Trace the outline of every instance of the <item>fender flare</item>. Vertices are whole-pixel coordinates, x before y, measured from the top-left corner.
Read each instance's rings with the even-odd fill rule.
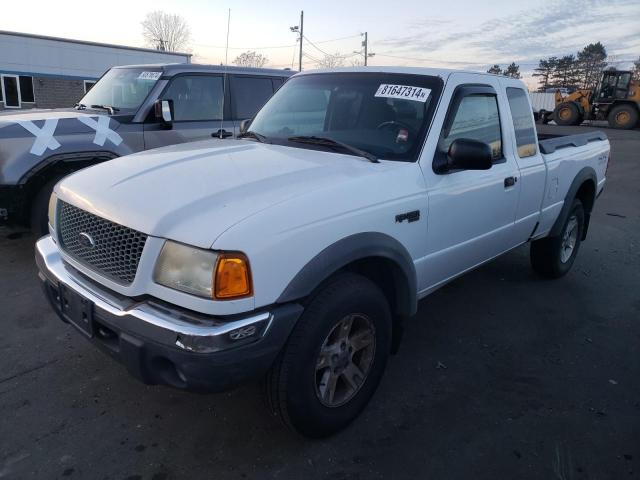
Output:
[[[570,212],[573,201],[576,196],[578,191],[586,181],[592,181],[594,185],[594,202],[597,189],[597,176],[595,170],[591,167],[584,167],[578,172],[570,186],[564,200],[564,203],[559,215],[550,231],[548,236],[552,237],[560,235],[563,227]],[[586,233],[588,228],[591,211],[585,211],[586,220],[585,223],[585,228],[583,234],[583,240],[586,236]]]
[[[410,316],[415,314],[417,310],[417,283],[415,267],[412,258],[406,249],[399,241],[388,235],[377,232],[363,232],[346,237],[325,248],[304,266],[289,283],[275,303],[283,303],[298,300],[311,294],[322,282],[341,269],[355,261],[373,257],[380,258],[392,262],[396,297],[396,313],[403,316]]]
[[[39,162],[22,176],[18,182],[19,185],[25,185],[34,177],[44,172],[51,167],[61,163],[73,164],[75,162],[93,161],[95,164],[116,158],[120,156],[110,151],[105,150],[103,151],[89,151],[73,152],[50,155]]]

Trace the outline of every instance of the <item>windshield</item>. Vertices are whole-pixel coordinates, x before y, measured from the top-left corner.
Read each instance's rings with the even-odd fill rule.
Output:
[[[113,68],[106,73],[85,95],[79,103],[85,107],[90,108],[94,106],[109,106],[123,113],[135,113],[159,78],[162,72],[158,69],[132,68]]]
[[[271,142],[285,144],[299,148],[319,148],[317,143],[296,141],[296,136],[329,138],[362,150],[382,159],[412,161],[416,159],[421,147],[442,87],[442,81],[436,77],[417,75],[360,72],[346,73],[311,74],[290,78],[259,112],[250,125],[250,130],[267,137]]]

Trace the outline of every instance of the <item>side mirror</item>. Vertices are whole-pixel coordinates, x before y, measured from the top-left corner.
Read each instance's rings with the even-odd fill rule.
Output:
[[[241,134],[246,132],[248,129],[251,123],[252,119],[244,119],[246,120],[242,120],[240,124],[240,132]]]
[[[489,170],[492,166],[492,154],[490,146],[486,143],[475,140],[462,138],[454,140],[450,145],[447,156],[447,170],[455,170],[459,169],[468,170]]]
[[[170,98],[165,100],[156,100],[154,104],[154,110],[156,119],[161,122],[161,123],[165,128],[170,129],[172,128],[174,113],[173,101]]]

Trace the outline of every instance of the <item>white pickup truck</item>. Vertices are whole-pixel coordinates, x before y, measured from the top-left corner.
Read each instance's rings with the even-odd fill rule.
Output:
[[[544,277],[560,277],[569,270],[586,235],[595,200],[603,189],[609,157],[609,142],[601,132],[538,140],[526,87],[519,80],[479,73],[417,68],[377,67],[302,73],[291,78],[244,128],[243,139],[205,141],[146,151],[83,170],[59,182],[50,201],[50,234],[37,241],[36,258],[46,295],[57,313],[143,381],[192,390],[220,391],[250,379],[265,378],[270,407],[290,426],[306,436],[326,436],[346,426],[366,405],[381,380],[387,359],[400,338],[402,319],[415,315],[418,301],[456,277],[520,245],[530,242],[532,267]]]

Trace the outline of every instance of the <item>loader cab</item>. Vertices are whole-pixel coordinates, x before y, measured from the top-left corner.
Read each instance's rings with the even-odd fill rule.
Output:
[[[629,93],[629,89],[631,81],[631,72],[627,71],[614,71],[612,70],[603,72],[602,78],[594,99],[594,103],[612,103],[616,100],[626,99]]]

